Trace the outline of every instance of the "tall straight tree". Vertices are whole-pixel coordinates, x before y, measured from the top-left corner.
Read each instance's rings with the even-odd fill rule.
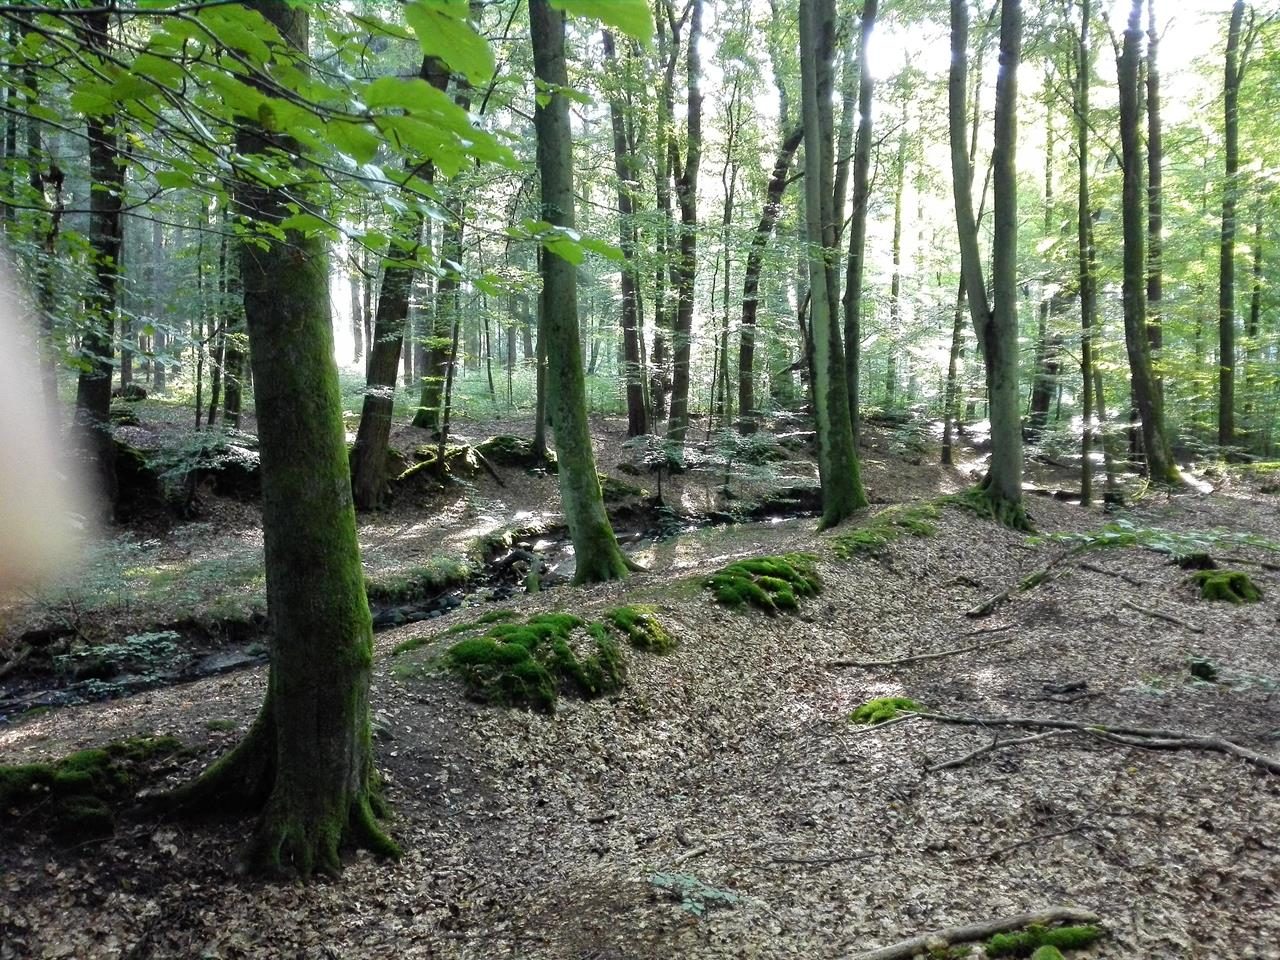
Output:
[[[850,227],[845,285],[842,303],[844,332],[846,390],[850,409],[851,427],[856,448],[860,430],[860,381],[861,305],[865,271],[865,251],[870,190],[870,162],[872,150],[874,78],[869,65],[870,46],[878,13],[878,0],[865,0],[862,15],[859,54],[858,114],[859,120],[853,156],[853,206]]]
[[[675,197],[680,210],[679,251],[677,274],[677,303],[672,338],[672,390],[667,434],[676,445],[683,445],[689,424],[690,367],[697,259],[697,240],[698,222],[697,205],[698,177],[702,153],[702,111],[700,42],[702,34],[703,0],[690,0],[689,29],[686,57],[687,79],[686,134],[683,157],[675,137],[668,138],[669,163],[675,186]],[[665,0],[674,45],[678,46],[680,25],[675,16],[671,0]]]
[[[1081,323],[1081,397],[1083,426],[1081,444],[1081,505],[1088,506],[1092,499],[1092,455],[1094,435],[1094,337],[1097,315],[1096,249],[1093,234],[1092,204],[1089,171],[1090,93],[1093,59],[1090,35],[1092,9],[1091,0],[1082,0],[1081,19],[1073,54],[1073,110],[1077,175],[1077,252]]]
[[[1139,62],[1143,37],[1142,16],[1144,0],[1133,0],[1117,65],[1122,169],[1123,272],[1122,293],[1126,345],[1129,361],[1134,405],[1141,421],[1142,438],[1149,476],[1157,483],[1179,483],[1164,425],[1163,406],[1152,366],[1150,342],[1146,329],[1145,221],[1142,182],[1143,166],[1140,137]]]
[[[378,804],[369,715],[372,630],[358,548],[330,316],[326,243],[321,237],[288,230],[278,239],[279,226],[297,207],[299,192],[263,183],[246,168],[235,188],[236,209],[245,219],[274,228],[242,246],[240,261],[260,438],[263,524],[271,656],[266,699],[245,740],[174,797],[182,805],[215,806],[227,802],[261,806],[261,816],[246,859],[257,868],[306,875],[340,870],[340,847],[350,842],[393,856],[399,852],[374,821]],[[275,51],[266,69],[302,70],[308,42],[308,9],[282,0],[251,0],[246,4],[276,26],[289,48]],[[237,130],[236,145],[239,156],[298,155],[297,143],[245,120]]]
[[[831,100],[835,26],[834,0],[801,0],[799,21],[805,161],[805,191],[810,291],[809,328],[813,345],[813,396],[816,415],[823,504],[820,528],[836,525],[868,504],[861,482],[856,448],[853,441],[842,341],[835,314],[839,288],[834,201],[834,124]]]
[[[78,377],[75,422],[80,449],[89,467],[102,515],[109,518],[114,508],[116,489],[114,445],[109,420],[111,395],[114,321],[118,305],[117,293],[123,238],[123,209],[124,176],[114,119],[109,115],[91,115],[86,122],[91,182],[89,235],[94,261],[94,283],[88,301],[91,322],[81,339],[87,363]],[[108,56],[111,18],[109,7],[99,7],[84,17],[81,26],[85,46],[99,56]]]
[[[1017,186],[1016,181],[1017,91],[1016,76],[1021,56],[1022,11],[1019,0],[1002,0],[1000,12],[1000,56],[996,90],[992,180],[994,231],[992,251],[992,301],[988,301],[979,250],[977,225],[972,204],[972,180],[966,145],[966,71],[969,23],[967,0],[951,0],[951,64],[948,83],[950,155],[963,281],[974,326],[983,353],[990,411],[992,452],[989,469],[982,486],[996,518],[1013,527],[1028,527],[1022,500],[1022,445],[1018,380],[1017,299]]]
[[[588,420],[577,307],[576,266],[544,246],[540,260],[543,289],[539,344],[546,343],[548,399],[554,429],[562,507],[576,554],[575,583],[622,579],[634,565],[622,554],[608,519],[596,470]],[[544,221],[563,231],[573,231],[575,223],[572,142],[568,101],[563,92],[568,89],[564,13],[552,7],[551,0],[530,0],[529,10],[535,77],[538,88],[534,119]]]
[[[1161,312],[1163,288],[1163,127],[1160,102],[1159,37],[1156,21],[1155,0],[1147,0],[1146,110],[1147,114],[1147,225],[1148,239],[1147,262],[1147,331],[1152,351],[1157,391],[1163,396],[1160,356],[1163,345],[1163,322]]]

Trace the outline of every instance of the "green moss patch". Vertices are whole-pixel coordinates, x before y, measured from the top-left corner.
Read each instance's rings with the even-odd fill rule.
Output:
[[[379,603],[404,602],[464,584],[473,574],[473,567],[463,560],[452,557],[439,556],[430,558],[423,563],[396,569],[380,571],[366,576],[366,592],[370,602]]]
[[[735,561],[710,576],[704,585],[711,590],[717,603],[733,609],[753,607],[771,614],[782,610],[795,610],[798,606],[798,598],[815,595],[821,591],[822,585],[814,566],[816,559],[813,555],[792,553],[779,556],[768,556]]]
[[[932,535],[936,530],[935,521],[940,517],[940,509],[934,502],[890,507],[879,512],[864,525],[832,537],[830,541],[834,552],[840,558],[846,560],[861,556],[878,554],[894,541],[907,536],[923,537]]]
[[[1045,956],[1039,953],[1046,946],[1060,952],[1048,956],[1061,955],[1060,951],[1086,948],[1101,938],[1104,932],[1098,927],[1090,925],[1050,927],[1032,925],[1020,931],[996,934],[987,941],[986,952],[989,957],[1019,957],[1036,955]]]
[[[1202,599],[1229,602],[1235,604],[1258,602],[1262,596],[1261,591],[1246,573],[1242,571],[1210,569],[1198,571],[1192,575],[1192,582],[1199,586]]]
[[[536,453],[532,440],[512,435],[496,435],[486,439],[475,445],[476,451],[492,464],[501,466],[530,468],[537,466],[542,466],[554,471],[556,466],[556,454],[547,449],[545,459]]]
[[[1021,503],[1011,503],[994,499],[988,491],[981,487],[974,487],[960,493],[941,498],[940,503],[972,512],[985,519],[993,520],[1002,525],[1018,531],[1033,532],[1033,527]]]
[[[439,635],[445,637],[476,633],[493,624],[509,622],[519,617],[515,611],[503,609],[491,611],[471,621],[453,625]],[[396,646],[392,652],[393,656],[412,651],[432,642],[437,638],[433,635],[422,635],[407,639]]]
[[[850,720],[855,723],[867,725],[880,724],[896,718],[903,711],[921,711],[925,709],[921,704],[907,697],[882,697],[867,701],[850,714]]]
[[[53,762],[0,766],[0,809],[12,823],[22,821],[24,828],[35,825],[62,839],[108,836],[113,832],[118,809],[129,802],[147,773],[159,761],[183,752],[182,743],[171,737],[138,737],[74,753]]]
[[[491,626],[484,634],[459,640],[443,655],[446,668],[462,679],[470,696],[483,702],[511,706],[525,706],[541,712],[554,712],[559,692],[572,692],[587,700],[620,690],[625,676],[625,663],[620,649],[601,624],[589,624],[573,614],[549,613],[533,616],[523,623],[502,623]]]
[[[676,644],[675,638],[666,630],[656,616],[656,612],[652,607],[641,605],[629,605],[612,609],[605,614],[606,621],[626,638],[631,646],[644,651],[661,654],[670,651]]]

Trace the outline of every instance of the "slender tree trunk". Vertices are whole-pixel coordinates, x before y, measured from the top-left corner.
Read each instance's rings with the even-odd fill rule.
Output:
[[[261,804],[262,815],[249,851],[249,862],[272,871],[337,873],[340,847],[350,841],[393,856],[399,852],[375,824],[377,783],[369,721],[369,682],[372,663],[371,623],[359,556],[330,319],[325,241],[290,231],[283,242],[264,235],[264,247],[242,247],[241,271],[259,417],[268,610],[273,633],[266,701],[244,741],[176,797],[181,803],[211,807],[234,801]],[[262,223],[279,224],[299,194],[243,181],[235,188],[239,208]],[[282,0],[251,0],[250,5],[278,28],[286,41],[306,52],[307,12]],[[237,133],[237,150],[249,157],[275,147],[293,153],[296,147],[280,136],[245,124]]]
[[[122,209],[124,186],[124,168],[121,164],[113,118],[96,116],[87,121],[90,178],[93,186],[89,196],[89,241],[94,260],[94,281],[87,305],[92,322],[85,329],[81,346],[87,363],[78,378],[75,421],[81,449],[89,467],[103,516],[112,515],[117,492],[114,449],[109,416],[112,384],[113,332],[118,296],[117,287],[123,235]],[[104,55],[109,47],[110,12],[103,9],[85,16],[81,25],[85,46]]]
[[[1155,387],[1163,402],[1163,377],[1161,369],[1161,353],[1163,346],[1163,331],[1161,309],[1163,295],[1162,238],[1163,162],[1163,139],[1160,97],[1160,78],[1158,61],[1159,35],[1156,25],[1155,0],[1147,0],[1148,17],[1146,71],[1147,147],[1147,228],[1148,238],[1146,292],[1147,298],[1147,332],[1152,354]]]
[[[363,330],[364,326],[362,293],[359,271],[355,268],[354,257],[353,264],[349,276],[349,281],[352,323],[353,351],[353,361],[357,366],[364,360],[364,337]]]
[[[878,13],[878,0],[864,0],[859,55],[859,86],[858,103],[859,121],[853,159],[853,203],[849,237],[846,279],[842,303],[844,332],[846,391],[850,408],[851,427],[856,450],[860,434],[860,368],[862,296],[865,273],[865,251],[870,189],[870,162],[872,145],[874,78],[869,67],[870,43]]]
[[[1121,146],[1123,171],[1122,210],[1124,245],[1124,268],[1122,292],[1126,345],[1129,359],[1134,405],[1141,421],[1141,432],[1149,475],[1157,483],[1178,483],[1178,477],[1165,431],[1162,406],[1153,371],[1146,327],[1144,230],[1141,145],[1139,135],[1140,106],[1139,102],[1138,67],[1142,37],[1142,0],[1133,0],[1118,65]]]
[[[804,129],[801,125],[788,135],[781,146],[767,187],[765,204],[749,249],[744,276],[738,363],[738,406],[741,432],[746,435],[755,431],[757,415],[754,391],[754,360],[761,270],[765,250],[782,208],[782,201],[794,155],[804,135]]]
[[[578,329],[575,267],[552,251],[542,251],[543,325],[540,340],[546,340],[560,486],[563,508],[576,554],[575,582],[593,582],[623,578],[631,566],[619,548],[604,508],[590,437]],[[565,14],[552,8],[549,0],[530,0],[529,8],[536,78],[556,93],[535,105],[535,126],[544,220],[572,230],[575,222],[572,147],[568,101],[561,92],[569,86],[564,48]]]
[[[896,403],[897,373],[896,356],[898,347],[897,340],[901,336],[902,242],[902,218],[903,196],[905,191],[907,142],[906,136],[907,116],[904,108],[903,124],[897,149],[896,163],[898,175],[894,195],[894,219],[891,245],[892,265],[890,296],[890,314],[888,332],[888,354],[886,360],[885,387],[885,407],[890,408]]]
[[[1230,17],[1225,62],[1224,103],[1225,175],[1223,182],[1218,313],[1219,319],[1218,384],[1218,444],[1224,446],[1234,443],[1235,344],[1235,244],[1239,167],[1238,99],[1245,64],[1240,56],[1241,37],[1245,6],[1244,0],[1235,0]]]
[[[813,394],[817,423],[820,474],[823,494],[822,529],[838,524],[868,503],[861,484],[857,453],[852,434],[842,341],[834,307],[838,299],[838,288],[833,176],[833,123],[831,97],[835,25],[834,0],[800,0],[800,32],[805,152],[805,193],[810,282],[810,333],[813,345]]]
[[[1091,14],[1091,0],[1083,0],[1080,29],[1075,47],[1074,108],[1074,126],[1077,164],[1077,228],[1078,282],[1080,294],[1081,330],[1082,429],[1081,446],[1081,504],[1087,507],[1092,501],[1092,453],[1094,434],[1094,372],[1093,349],[1097,310],[1095,247],[1093,234],[1089,171],[1090,82],[1093,57],[1090,38]]]

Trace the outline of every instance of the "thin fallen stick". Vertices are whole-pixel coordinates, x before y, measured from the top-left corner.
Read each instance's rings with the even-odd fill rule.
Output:
[[[1099,924],[1101,919],[1093,912],[1069,907],[1057,906],[1036,911],[968,925],[947,928],[869,951],[849,955],[846,960],[899,960],[947,946],[984,940],[998,933],[1022,929],[1033,924],[1047,925],[1056,923]]]
[[[1001,605],[1009,600],[1013,594],[1030,590],[1049,579],[1050,574],[1058,565],[1078,552],[1078,547],[1072,547],[1060,553],[1048,563],[977,606],[965,612],[965,616],[971,618],[980,618],[988,615]]]
[[[1043,841],[1077,833],[1089,827],[1085,822],[1081,821],[1070,827],[1055,831],[1040,834],[984,852],[959,858],[949,862],[954,863],[963,863],[986,859],[992,859],[1021,848]]]
[[[944,770],[957,768],[994,751],[1010,747],[1063,736],[1075,731],[1052,730],[1047,732],[1010,740],[997,740],[960,757],[935,765],[925,767],[925,772],[936,772]]]
[[[892,667],[910,663],[928,661],[985,649],[1009,643],[1015,638],[1009,637],[1004,639],[971,645],[963,647],[887,660],[856,661],[852,660],[837,660],[827,662],[829,668],[873,668]],[[984,632],[990,633],[1015,628],[1014,623]]]
[[[687,851],[678,857],[673,861],[673,865],[679,865],[709,852],[710,848],[707,846],[698,846]]]
[[[769,863],[774,864],[786,864],[822,866],[862,861],[873,858],[877,854],[866,852],[860,854],[839,856],[808,858],[782,857],[770,858]]]
[[[1242,759],[1268,772],[1280,775],[1280,760],[1250,750],[1233,742],[1218,737],[1147,728],[1129,728],[1096,723],[1085,723],[1045,718],[994,717],[970,717],[915,711],[908,715],[954,724],[985,727],[1008,726],[1082,731],[1116,743],[1152,749],[1187,749],[1222,753]]]
[[[1145,582],[1139,578],[1133,576],[1122,571],[1113,570],[1083,561],[1079,565],[1080,568],[1088,571],[1118,578],[1134,586],[1143,586]]]
[[[1193,633],[1201,634],[1205,631],[1203,627],[1185,622],[1173,616],[1159,611],[1146,608],[1127,600],[1123,603],[1128,608],[1152,618],[1182,627]]]
[[[922,715],[912,712],[904,712],[891,719],[883,722],[871,725],[853,734],[854,738],[868,735],[882,730],[900,723],[908,722],[912,720],[919,719]]]

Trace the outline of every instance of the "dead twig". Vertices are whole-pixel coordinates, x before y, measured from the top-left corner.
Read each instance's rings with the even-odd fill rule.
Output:
[[[1044,841],[1080,832],[1089,828],[1089,824],[1081,821],[1070,827],[1037,835],[987,851],[977,854],[969,855],[950,862],[955,863],[962,863],[988,859],[994,859],[1015,850]]]
[[[1075,731],[1052,730],[1047,732],[1026,737],[1002,741],[997,738],[990,743],[967,754],[939,764],[925,767],[925,771],[930,773],[944,770],[957,768],[997,750],[1063,736]]]
[[[1141,586],[1145,585],[1145,581],[1124,572],[1113,570],[1090,563],[1086,561],[1082,561],[1079,565],[1080,568],[1088,571],[1118,578],[1134,586]]]
[[[1010,642],[1015,638],[1009,637],[1000,640],[969,645],[964,647],[910,656],[889,660],[876,660],[866,661],[844,660],[828,661],[827,666],[831,668],[873,668],[892,667],[910,663],[934,660],[1002,645]],[[1011,629],[1016,625],[1008,624],[991,630],[974,632],[989,633]]]
[[[1146,616],[1169,623],[1173,625],[1182,627],[1193,633],[1200,634],[1204,633],[1204,627],[1188,623],[1178,618],[1160,611],[1149,609],[1127,600],[1123,604],[1133,610]]]
[[[1056,906],[1032,912],[961,926],[947,928],[872,950],[849,955],[846,960],[900,960],[941,947],[985,940],[998,933],[1022,929],[1033,924],[1047,925],[1056,923],[1099,924],[1101,919],[1092,912],[1070,907]]]
[[[1242,759],[1267,772],[1280,775],[1280,761],[1219,737],[1156,729],[1123,727],[1097,723],[1087,723],[1045,718],[999,717],[969,717],[918,711],[906,715],[952,724],[987,727],[1007,726],[1081,731],[1115,743],[1143,748],[1172,750],[1181,749],[1222,753]]]
[[[771,864],[789,864],[822,866],[862,861],[872,859],[877,854],[868,852],[863,852],[858,854],[838,856],[806,858],[788,857],[771,857],[767,862]]]
[[[977,606],[965,612],[965,617],[978,618],[988,615],[1011,598],[1013,594],[1030,590],[1049,579],[1051,574],[1057,566],[1079,552],[1079,547],[1073,546],[1063,551],[1042,567],[1023,578],[1017,583],[1003,590]]]
[[[704,845],[692,848],[679,856],[672,861],[673,865],[679,865],[709,852],[710,848]]]

